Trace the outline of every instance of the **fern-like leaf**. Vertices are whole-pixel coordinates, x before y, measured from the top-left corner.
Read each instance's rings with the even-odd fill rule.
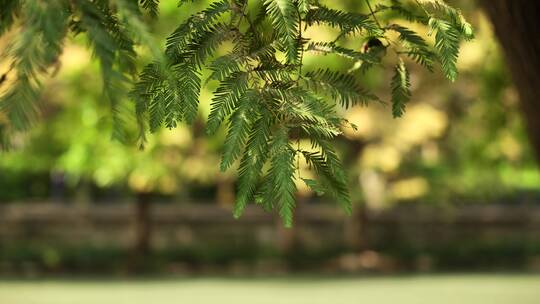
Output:
[[[159,0],[140,0],[140,5],[149,12],[152,17],[157,17],[159,13]]]
[[[216,132],[226,116],[230,115],[234,109],[238,106],[240,100],[248,89],[247,76],[246,72],[235,72],[223,82],[217,89],[214,94],[216,96],[212,99],[210,116],[208,118],[207,133],[212,134]]]
[[[238,157],[242,154],[249,132],[251,128],[253,113],[252,109],[254,105],[254,100],[256,96],[254,91],[249,91],[240,97],[239,101],[240,105],[230,118],[229,129],[226,139],[225,138],[224,150],[221,163],[221,170],[226,171]]]
[[[436,32],[435,37],[435,47],[437,48],[441,62],[442,69],[445,75],[449,80],[454,81],[456,80],[458,74],[457,67],[457,61],[459,53],[460,41],[459,36],[459,32],[454,28],[450,22],[441,19],[431,18],[429,24],[432,30]]]
[[[21,5],[21,1],[7,0],[0,0],[0,6],[3,10],[0,10],[0,35],[9,30],[20,13]]]
[[[307,86],[316,91],[323,93],[328,93],[342,105],[343,107],[348,108],[355,105],[365,105],[372,100],[380,100],[376,96],[360,86],[355,78],[349,74],[344,74],[326,69],[320,69],[313,72],[308,72],[306,75]]]
[[[327,24],[331,26],[340,28],[342,35],[353,34],[357,34],[364,31],[371,36],[378,36],[382,34],[382,31],[376,23],[367,15],[349,12],[346,12],[326,7],[321,5],[309,10],[306,17],[307,24]]]
[[[221,56],[217,58],[210,64],[209,69],[213,72],[208,78],[206,82],[213,80],[223,81],[233,73],[240,71],[240,67],[237,56],[233,54],[229,54],[227,55]]]
[[[431,71],[433,71],[433,66],[434,62],[437,58],[437,55],[430,48],[426,41],[415,32],[405,27],[396,24],[392,24],[389,28],[399,33],[399,38],[406,48],[405,54],[415,61]]]
[[[262,169],[268,157],[269,142],[271,137],[271,120],[268,112],[263,111],[260,116],[253,124],[239,168],[238,185],[238,191],[234,209],[234,213],[235,217],[239,217],[249,202],[254,196],[257,184],[260,178]]]
[[[286,227],[291,227],[293,223],[293,217],[295,205],[295,194],[296,190],[295,179],[295,164],[294,166],[295,153],[294,149],[290,146],[288,139],[288,130],[282,127],[274,137],[271,148],[273,156],[271,160],[271,166],[269,172],[269,176],[271,180],[271,192],[267,192],[266,200],[269,200],[271,196],[275,206],[278,210],[283,222]]]
[[[410,80],[409,73],[403,61],[401,59],[394,69],[394,75],[391,82],[392,100],[392,112],[394,117],[401,117],[405,110],[406,104],[410,99],[411,95],[410,88]]]
[[[326,190],[323,185],[322,185],[317,181],[313,179],[308,179],[302,178],[302,179],[307,186],[314,192],[318,195],[320,196],[324,195]]]
[[[275,30],[278,32],[281,38],[287,58],[288,62],[296,62],[298,54],[296,40],[298,36],[298,15],[294,0],[265,0],[264,2],[269,17]]]
[[[315,140],[314,145],[320,148],[320,152],[313,152],[303,151],[302,153],[307,163],[314,169],[317,174],[320,185],[324,188],[324,192],[330,195],[342,206],[345,211],[350,214],[352,210],[352,206],[347,184],[347,179],[343,168],[337,155],[328,142],[324,140]]]
[[[194,35],[198,35],[202,32],[209,31],[210,28],[221,15],[227,12],[230,8],[230,1],[224,0],[213,3],[206,9],[198,13],[194,14],[183,23],[177,27],[167,39],[166,44],[166,49],[165,53],[171,58],[176,58],[180,56],[189,41]]]
[[[0,97],[0,112],[6,115],[13,130],[26,130],[32,123],[36,121],[39,114],[38,103],[41,87],[39,77],[50,67],[57,62],[62,48],[63,41],[67,31],[68,8],[63,1],[53,0],[44,4],[39,1],[26,1],[24,8],[21,12],[26,21],[23,27],[22,32],[7,49],[7,55],[13,59],[12,66],[15,70],[15,81]],[[1,22],[9,22],[10,15],[5,15],[6,19]],[[11,10],[18,9],[11,5],[6,6]],[[14,13],[14,10],[6,13]]]

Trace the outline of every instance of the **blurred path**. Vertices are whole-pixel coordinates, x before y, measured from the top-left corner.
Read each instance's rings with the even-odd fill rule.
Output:
[[[27,281],[0,281],[0,304],[119,304],[180,303],[201,304],[213,303],[256,304],[327,304],[331,303],[356,304],[360,303],[441,304],[449,303],[472,304],[490,303],[495,304],[503,303],[536,304],[540,302],[540,275],[437,275],[367,278],[308,278],[288,277],[268,279],[220,278],[146,280],[145,281],[89,280]]]

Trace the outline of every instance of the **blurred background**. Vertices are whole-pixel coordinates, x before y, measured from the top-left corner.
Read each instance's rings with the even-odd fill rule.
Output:
[[[78,303],[57,296],[64,290],[58,280],[20,286],[18,280],[69,276],[114,278],[110,286],[133,276],[167,278],[163,284],[134,282],[131,289],[121,284],[114,291],[127,298],[123,292],[137,290],[141,295],[152,290],[182,292],[183,299],[197,299],[197,292],[212,288],[243,291],[239,286],[252,286],[252,293],[270,291],[263,286],[324,286],[338,290],[364,290],[363,297],[384,304],[385,285],[405,294],[429,290],[424,299],[441,297],[430,276],[451,290],[479,282],[476,296],[508,288],[517,303],[537,303],[540,266],[540,175],[519,108],[519,99],[488,17],[471,1],[453,1],[476,27],[476,40],[464,44],[459,61],[460,76],[454,84],[446,81],[440,73],[429,73],[410,63],[414,99],[403,118],[392,119],[389,107],[378,104],[346,111],[344,116],[359,127],[357,131],[349,130],[335,143],[348,170],[354,205],[353,216],[346,216],[329,198],[317,196],[299,183],[298,206],[294,229],[284,229],[276,216],[251,207],[238,221],[233,219],[231,211],[235,193],[235,170],[219,173],[219,160],[225,133],[210,138],[204,134],[204,122],[208,112],[213,84],[203,89],[199,120],[192,126],[183,126],[151,135],[145,150],[111,141],[108,103],[101,98],[100,69],[85,46],[84,36],[71,39],[65,48],[57,76],[46,81],[42,102],[43,118],[29,133],[16,135],[14,149],[0,155],[0,278],[0,297],[14,303]],[[162,39],[190,13],[207,5],[204,0],[185,8],[178,8],[175,1],[162,1],[160,15],[152,29]],[[376,69],[364,76],[366,85],[387,100],[391,69]],[[323,65],[346,69],[349,63],[334,57],[306,57],[307,70]],[[24,301],[14,297],[30,291],[54,294],[55,301]],[[189,280],[177,290],[169,276],[238,277],[234,279]],[[72,286],[95,296],[92,301],[101,301],[94,280],[87,285],[71,282]],[[332,6],[363,11],[363,1],[332,1]],[[308,34],[320,40],[333,38],[331,29],[321,27]],[[270,277],[274,279],[245,282],[238,278],[247,276]],[[421,298],[404,296],[401,303],[423,303]],[[360,49],[362,42],[349,40],[348,46]],[[447,273],[484,273],[480,275],[437,275]],[[325,277],[312,282],[312,274]],[[287,291],[294,300],[296,289]],[[318,300],[330,299],[321,294]]]

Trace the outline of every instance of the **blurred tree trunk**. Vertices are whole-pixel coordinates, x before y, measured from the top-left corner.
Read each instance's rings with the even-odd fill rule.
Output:
[[[521,106],[527,125],[530,141],[536,155],[536,159],[540,162],[540,71],[540,1],[536,0],[480,0],[482,5],[492,22],[494,29],[506,56],[507,63],[520,96]]]
[[[368,220],[368,205],[366,201],[357,201],[353,200],[353,211],[351,216],[347,218],[344,224],[344,240],[347,247],[352,250],[359,251],[365,250],[369,247],[367,238]],[[348,154],[343,158],[343,163],[348,164],[354,164],[363,152],[367,142],[358,139],[354,140],[342,138],[345,140],[345,145],[348,146]],[[365,189],[362,189],[363,195],[366,198]]]
[[[151,210],[150,194],[146,193],[138,193],[136,197],[135,214],[135,235],[134,254],[137,260],[146,257],[150,251],[151,227]]]
[[[363,203],[357,203],[354,205],[352,215],[346,219],[344,229],[344,238],[346,246],[350,249],[356,251],[361,251],[366,250],[369,248],[367,236],[368,222],[367,210],[366,203],[362,202]]]
[[[217,204],[222,207],[228,209],[232,209],[234,205],[235,197],[235,189],[233,180],[227,176],[220,175],[217,180],[217,191],[216,196]]]

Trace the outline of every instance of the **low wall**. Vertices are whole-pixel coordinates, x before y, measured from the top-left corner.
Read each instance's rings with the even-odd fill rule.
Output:
[[[329,205],[303,205],[297,211],[295,227],[291,230],[284,229],[277,218],[254,206],[248,208],[243,216],[237,220],[233,218],[230,210],[211,204],[156,204],[151,207],[152,234],[151,241],[153,249],[157,251],[194,246],[230,249],[236,247],[257,246],[263,248],[274,248],[277,252],[300,248],[305,252],[333,249],[340,252],[376,252],[399,256],[402,263],[410,257],[413,265],[417,265],[419,258],[432,256],[453,263],[492,263],[506,263],[526,259],[528,264],[537,263],[540,252],[540,206],[466,206],[457,208],[403,207],[380,211],[368,211],[362,215],[346,216],[336,207]],[[48,202],[37,202],[28,204],[5,204],[0,206],[0,251],[14,244],[33,243],[56,245],[107,247],[112,246],[129,250],[134,243],[135,219],[135,204],[119,203],[86,205]]]

